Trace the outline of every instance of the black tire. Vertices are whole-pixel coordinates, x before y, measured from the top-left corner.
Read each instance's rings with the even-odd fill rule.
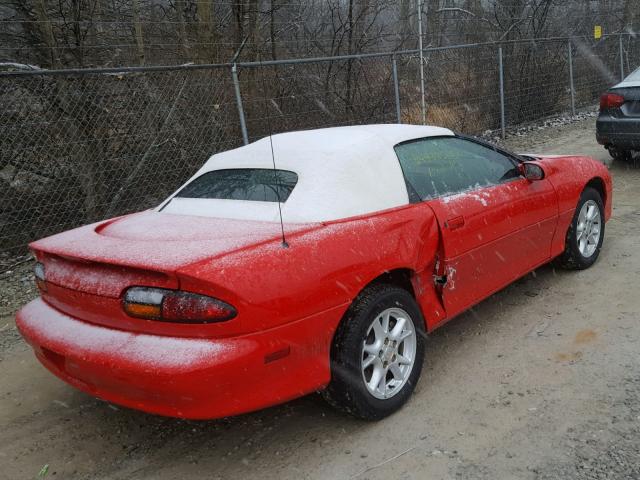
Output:
[[[624,162],[628,162],[632,159],[633,155],[632,156],[632,151],[618,148],[612,146],[607,148],[610,155],[614,160]]]
[[[565,250],[558,260],[560,266],[567,269],[580,270],[588,268],[596,262],[600,252],[603,243],[605,232],[604,209],[603,201],[599,192],[591,187],[587,187],[581,194],[575,213],[570,226],[567,232],[565,243]],[[599,210],[600,216],[600,237],[594,253],[586,258],[580,251],[577,236],[577,230],[579,215],[584,204],[590,200],[595,202]]]
[[[368,287],[355,299],[338,328],[331,347],[331,383],[322,393],[326,401],[338,409],[363,420],[379,420],[399,410],[410,397],[420,376],[424,357],[425,342],[424,321],[419,308],[412,296],[404,289],[392,285],[381,284]],[[415,328],[416,347],[413,365],[405,382],[390,398],[382,399],[377,398],[370,393],[366,386],[362,371],[363,346],[372,323],[383,312],[390,308],[399,308],[408,314]]]

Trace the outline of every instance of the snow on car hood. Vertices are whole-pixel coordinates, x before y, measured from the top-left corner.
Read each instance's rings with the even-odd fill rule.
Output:
[[[82,227],[43,239],[30,244],[34,250],[62,256],[140,268],[150,268],[162,270],[173,269],[199,261],[228,253],[253,245],[271,240],[279,240],[280,232],[280,224],[275,222],[265,222],[179,215],[150,211],[146,211]],[[291,233],[310,228],[312,224],[286,224],[284,232]]]

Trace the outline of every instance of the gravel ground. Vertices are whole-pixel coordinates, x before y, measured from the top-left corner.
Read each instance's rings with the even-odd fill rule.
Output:
[[[362,423],[334,412],[315,395],[256,413],[219,421],[193,422],[157,417],[107,404],[80,393],[54,378],[41,367],[15,331],[12,312],[35,295],[29,262],[17,266],[0,277],[0,478],[15,479],[38,477],[73,479],[174,479],[197,478],[294,479],[386,478],[411,479],[640,479],[640,349],[639,302],[634,287],[640,275],[640,192],[640,170],[610,162],[605,151],[594,141],[594,118],[587,112],[582,120],[572,123],[560,117],[545,128],[531,126],[514,133],[505,143],[516,151],[527,152],[588,154],[611,165],[615,186],[614,217],[607,225],[605,244],[599,261],[593,268],[580,272],[564,272],[545,265],[430,335],[423,376],[411,401],[397,414],[379,423]]]
[[[21,257],[14,259],[8,259],[4,266],[0,275],[0,357],[1,360],[5,352],[12,346],[21,342],[21,338],[16,328],[13,320],[13,316],[18,308],[37,296],[37,288],[35,287],[32,270],[33,268],[33,262],[30,257]]]

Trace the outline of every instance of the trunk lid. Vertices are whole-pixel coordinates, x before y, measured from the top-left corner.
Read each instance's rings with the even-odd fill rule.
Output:
[[[204,259],[221,255],[280,237],[280,227],[279,223],[190,216],[147,211],[78,228],[34,242],[30,246],[36,253],[40,251],[50,254],[82,261],[103,263],[147,270],[169,272]],[[287,224],[285,230],[292,233],[310,227],[304,224]]]
[[[144,321],[127,316],[121,308],[121,297],[128,287],[137,285],[176,289],[180,288],[179,270],[195,263],[271,241],[279,241],[280,225],[276,223],[178,215],[148,211],[82,227],[34,242],[30,245],[37,259],[44,265],[47,291],[41,292],[45,301],[63,312],[80,319],[117,328],[161,334],[192,335],[193,326]],[[309,228],[309,224],[285,225],[285,230],[290,233]]]

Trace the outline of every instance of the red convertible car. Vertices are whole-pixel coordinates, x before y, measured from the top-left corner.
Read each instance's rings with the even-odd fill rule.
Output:
[[[589,158],[573,156],[519,156],[443,128],[402,125],[375,125],[334,128],[281,134],[214,156],[180,189],[157,208],[86,226],[31,243],[41,297],[20,309],[16,325],[46,368],[73,386],[107,401],[163,415],[199,419],[234,415],[273,405],[320,390],[332,405],[363,419],[379,419],[395,411],[410,397],[422,370],[426,334],[540,265],[555,260],[568,268],[585,269],[597,260],[612,207],[612,181],[605,166]]]

